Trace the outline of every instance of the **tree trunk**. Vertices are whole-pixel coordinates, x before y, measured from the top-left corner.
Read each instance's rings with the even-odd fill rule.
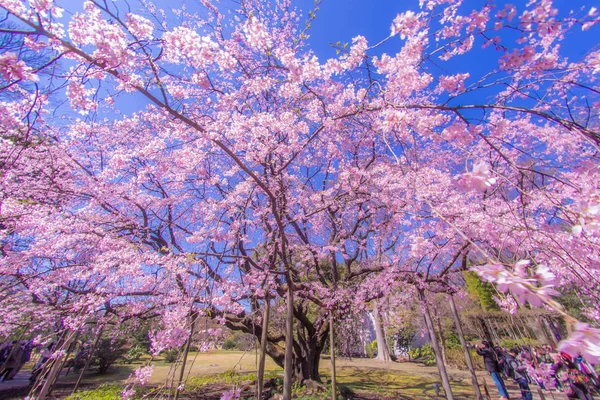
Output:
[[[494,341],[495,345],[500,345],[501,340],[500,337],[498,330],[498,325],[496,320],[495,317],[490,319],[489,325],[491,328],[492,334],[494,338]]]
[[[375,330],[378,349],[376,359],[383,361],[391,361],[390,354],[385,335],[378,307],[377,301],[375,299],[373,302],[373,309],[372,318]]]
[[[436,358],[436,362],[445,392],[447,400],[454,400],[453,394],[450,385],[446,369],[441,355],[441,351],[438,344],[436,334],[427,302],[423,290],[419,288],[419,293],[427,327],[434,352]]]
[[[303,333],[301,332],[304,328],[301,321],[297,321],[297,340],[293,340],[292,349],[293,347],[292,366],[292,382],[301,383],[307,380],[312,380],[320,382],[319,370],[319,366],[321,354],[329,333],[329,325],[325,317],[325,324],[316,336],[305,338]],[[266,342],[266,354],[280,367],[285,368],[285,349],[270,337]]]
[[[264,373],[266,357],[266,346],[269,323],[270,311],[270,300],[267,294],[265,298],[265,302],[263,312],[262,326],[262,330],[260,342],[260,356],[258,369],[257,376],[257,400],[262,400],[262,393],[264,386]]]
[[[293,367],[294,362],[293,351],[294,338],[293,334],[294,326],[294,318],[293,313],[294,311],[292,283],[288,273],[287,302],[287,310],[285,328],[285,354],[284,377],[283,400],[291,400],[292,396],[292,387],[294,371]]]
[[[549,339],[545,332],[542,320],[543,317],[537,316],[534,319],[535,323],[530,325],[531,326],[537,340],[546,345],[549,341]]]
[[[483,398],[480,390],[475,371],[473,365],[470,353],[465,340],[459,315],[457,311],[453,296],[450,294],[450,305],[455,325],[464,354],[466,363],[470,373],[471,377],[472,383],[477,400],[482,400]]]
[[[331,382],[332,392],[332,400],[337,400],[336,375],[336,366],[335,359],[336,355],[335,348],[335,339],[334,324],[333,313],[330,313],[329,319],[330,347],[331,372],[332,384]]]
[[[304,328],[298,323],[297,332],[297,341],[294,341],[294,378],[296,382],[303,383],[307,380],[312,380],[317,382],[321,382],[319,371],[320,358],[329,332],[329,328],[323,332],[324,336],[316,337],[306,337],[303,332]]]
[[[187,358],[188,357],[190,345],[193,339],[195,320],[195,314],[191,312],[190,317],[190,334],[188,339],[186,342],[182,360],[182,363],[177,386],[175,391],[174,400],[178,400],[180,392],[180,388],[184,377]]]
[[[511,314],[507,321],[507,325],[509,329],[510,334],[513,340],[518,340],[518,336],[514,328],[514,320],[512,316]]]

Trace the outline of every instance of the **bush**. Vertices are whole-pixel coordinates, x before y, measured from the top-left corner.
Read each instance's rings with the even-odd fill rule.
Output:
[[[163,355],[165,363],[173,363],[177,360],[179,353],[179,349],[169,349],[167,350],[166,350],[161,353]]]
[[[541,345],[540,341],[536,339],[528,338],[517,339],[517,340],[509,338],[506,338],[502,340],[501,339],[500,346],[509,349],[516,347],[529,346],[533,347]]]
[[[234,332],[226,338],[222,346],[222,350],[235,350],[246,351],[256,349],[257,344],[256,339],[253,335],[246,333]]]
[[[146,355],[146,351],[143,345],[139,344],[134,344],[129,350],[124,358],[125,362],[130,363],[139,360],[145,353]]]
[[[436,363],[434,354],[433,349],[431,345],[426,345],[419,347],[411,348],[408,353],[410,358],[415,361],[423,363],[428,366],[433,365]]]
[[[222,349],[225,350],[232,350],[237,348],[237,345],[234,339],[230,337],[225,340],[222,346]]]
[[[461,349],[462,352],[462,347],[460,342],[460,338],[455,333],[451,332],[446,335],[445,340],[445,344],[447,349]]]
[[[121,339],[117,339],[103,338],[99,343],[94,353],[93,365],[98,366],[98,374],[105,374],[111,366],[124,355],[126,351],[124,347],[125,341]]]
[[[372,342],[366,345],[365,346],[365,353],[368,358],[372,358],[376,357],[378,352],[378,347],[377,342],[378,341],[374,340]]]
[[[464,370],[468,369],[464,356],[463,348],[451,348],[446,350],[446,355],[447,361],[449,366],[459,369]],[[477,354],[474,349],[469,349],[469,354],[470,352],[472,362],[475,370],[483,370],[484,368],[483,361],[482,357]]]

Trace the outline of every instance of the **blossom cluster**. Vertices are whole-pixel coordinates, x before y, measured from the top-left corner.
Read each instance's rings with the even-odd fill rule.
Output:
[[[600,237],[600,190],[590,190],[584,195],[584,199],[578,202],[574,208],[578,215],[578,224],[573,226],[572,231],[575,235],[579,235],[584,232],[591,236]]]
[[[463,188],[468,190],[483,191],[490,189],[496,182],[497,178],[493,176],[490,165],[486,161],[480,160],[474,164],[471,172],[468,172],[461,175],[458,180],[458,185]]]
[[[220,400],[232,400],[241,398],[241,389],[237,388],[239,389],[234,389],[225,392],[221,394]]]
[[[527,302],[533,306],[541,306],[546,300],[550,300],[554,296],[558,296],[561,294],[554,289],[555,283],[555,274],[545,265],[537,265],[534,271],[531,267],[531,260],[522,260],[513,265],[511,269],[502,264],[487,264],[470,268],[480,277],[487,282],[494,283],[499,292],[503,293],[510,292],[515,295],[521,304],[525,304]]]
[[[567,339],[566,339],[558,343],[558,350],[566,353],[574,357],[581,355],[588,361],[593,364],[600,364],[600,329],[590,327],[589,324],[579,322],[574,325],[573,330]]]
[[[31,67],[27,66],[23,60],[19,60],[17,54],[11,52],[0,54],[0,74],[6,81],[23,80],[36,81],[39,79]]]
[[[512,296],[509,295],[504,297],[492,296],[492,298],[496,303],[503,311],[507,312],[512,315],[513,315],[517,312],[518,306],[518,305]]]

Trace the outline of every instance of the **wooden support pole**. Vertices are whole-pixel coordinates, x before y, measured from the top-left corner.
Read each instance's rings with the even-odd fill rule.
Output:
[[[187,341],[185,347],[179,376],[178,380],[178,384],[175,392],[174,399],[175,400],[179,399],[180,390],[183,379],[185,372],[186,362],[188,357],[189,351],[190,346],[193,339],[194,328],[195,324],[195,313],[191,312],[190,315],[190,333]]]
[[[257,374],[257,400],[261,400],[264,386],[264,374],[266,358],[266,347],[267,343],[269,322],[270,314],[270,300],[267,292],[265,299],[263,312],[262,325],[261,339],[260,344],[260,353],[259,364]]]
[[[450,295],[450,305],[455,325],[464,354],[466,363],[470,373],[473,387],[475,394],[477,400],[482,400],[483,398],[478,382],[476,374],[473,365],[470,353],[466,343],[460,319],[455,303],[453,295]]]
[[[426,325],[428,330],[436,360],[436,362],[445,392],[447,400],[454,400],[447,373],[443,360],[437,339],[428,304],[425,297],[424,290],[420,289],[418,290],[422,306],[425,318]]]
[[[61,347],[59,351],[65,351],[65,354],[60,356],[55,359],[48,373],[40,391],[38,395],[33,397],[37,400],[45,400],[46,398],[51,392],[63,366],[65,361],[69,354],[67,351],[69,350],[70,346],[76,335],[76,332],[72,332],[67,337],[65,341]]]
[[[333,312],[330,312],[329,318],[330,330],[330,350],[331,368],[331,372],[332,384],[331,382],[332,390],[332,400],[336,400],[337,396],[336,370],[336,363],[335,356],[336,358],[335,345],[334,320]]]
[[[78,389],[82,379],[90,364],[93,358],[93,354],[94,354],[102,335],[103,331],[103,327],[100,327],[97,334],[94,342],[91,348],[83,368],[77,380],[74,388],[72,394],[76,393]]]
[[[288,273],[287,298],[287,308],[285,324],[285,349],[284,372],[284,377],[283,400],[292,400],[293,369],[293,342],[294,338],[293,334],[294,326],[294,318],[293,314],[294,310],[293,297],[293,291],[290,273]]]

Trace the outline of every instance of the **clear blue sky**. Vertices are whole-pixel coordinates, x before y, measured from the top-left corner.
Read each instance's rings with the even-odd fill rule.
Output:
[[[321,60],[335,55],[335,51],[330,47],[329,43],[342,42],[350,42],[352,37],[359,35],[365,36],[371,45],[389,36],[391,23],[397,14],[409,9],[418,10],[418,0],[322,0],[317,13],[317,17],[312,24],[309,43],[313,50]],[[569,46],[568,51],[574,56],[581,55],[600,42],[600,32],[600,26],[597,25],[583,35],[578,27],[570,34],[574,39],[575,46]],[[554,4],[563,12],[572,9],[579,10],[583,9],[587,11],[592,6],[600,7],[598,0],[554,0]],[[191,10],[200,3],[196,0],[152,0],[158,7],[169,10],[181,4],[185,4]],[[56,0],[57,4],[70,12],[80,11],[83,0]],[[302,11],[305,17],[302,22],[307,18],[308,11],[314,9],[314,0],[294,0],[294,4]],[[464,9],[480,8],[485,2],[481,0],[467,0],[464,5]],[[220,7],[224,10],[237,7],[239,1],[229,0],[220,0]],[[400,39],[396,39],[382,49],[387,52],[392,52],[400,47]],[[514,0],[509,2],[514,4],[521,10],[526,6],[527,0]],[[134,10],[140,5],[134,0],[128,0]],[[502,0],[494,2],[501,7],[508,1]],[[116,0],[116,4],[123,5],[122,0]]]
[[[322,0],[318,12],[309,32],[309,45],[321,62],[335,55],[335,50],[329,45],[338,41],[342,43],[351,41],[352,37],[359,35],[365,36],[371,45],[380,41],[389,35],[392,21],[398,13],[411,9],[418,10],[418,0]],[[466,57],[458,58],[449,63],[442,62],[438,63],[450,73],[470,72],[473,80],[495,67],[498,54],[489,57],[485,56],[486,52],[494,52],[490,47],[483,53],[476,51]],[[600,24],[583,33],[578,26],[569,33],[568,44],[562,48],[571,60],[578,60],[593,48],[599,44],[600,40]],[[600,8],[597,0],[555,0],[555,4],[560,10],[562,15],[571,9],[587,11],[593,4]],[[199,0],[152,0],[159,7],[169,11],[178,4],[185,4],[190,9],[198,8]],[[65,18],[75,11],[80,11],[83,0],[57,0],[55,1],[67,11]],[[399,50],[403,41],[397,36],[376,51],[393,54]],[[303,12],[302,27],[308,16],[308,12],[314,8],[314,0],[295,0],[294,4]],[[466,0],[463,9],[468,10],[482,7],[484,0]],[[224,13],[229,9],[238,7],[238,2],[234,0],[221,0],[220,7]],[[512,0],[520,11],[525,8],[526,0]],[[136,0],[128,0],[134,11],[140,6]],[[125,8],[122,0],[115,1],[123,11]],[[499,0],[495,3],[501,8],[507,0]],[[143,106],[134,102],[126,108]],[[481,47],[481,41],[474,46]]]
[[[345,42],[357,35],[364,35],[371,44],[378,42],[389,35],[392,21],[398,13],[408,10],[418,10],[418,0],[323,0],[319,7],[317,19],[312,22],[310,45],[320,55],[333,55],[335,51],[327,49],[328,43],[338,41]],[[555,0],[554,4],[562,13],[572,9],[576,11],[583,9],[587,12],[591,6],[595,6],[600,9],[600,3],[596,0]],[[589,48],[600,43],[600,26],[596,26],[582,36],[581,29],[577,28],[570,34],[578,37],[577,41],[581,48]],[[305,13],[314,8],[313,0],[299,0],[295,2]],[[465,1],[464,9],[468,10],[482,7],[485,2],[477,0]],[[523,0],[514,0],[510,2],[516,5],[519,10],[523,10],[527,1]],[[502,7],[507,1],[502,0],[494,2]],[[596,31],[596,35],[591,33]]]

